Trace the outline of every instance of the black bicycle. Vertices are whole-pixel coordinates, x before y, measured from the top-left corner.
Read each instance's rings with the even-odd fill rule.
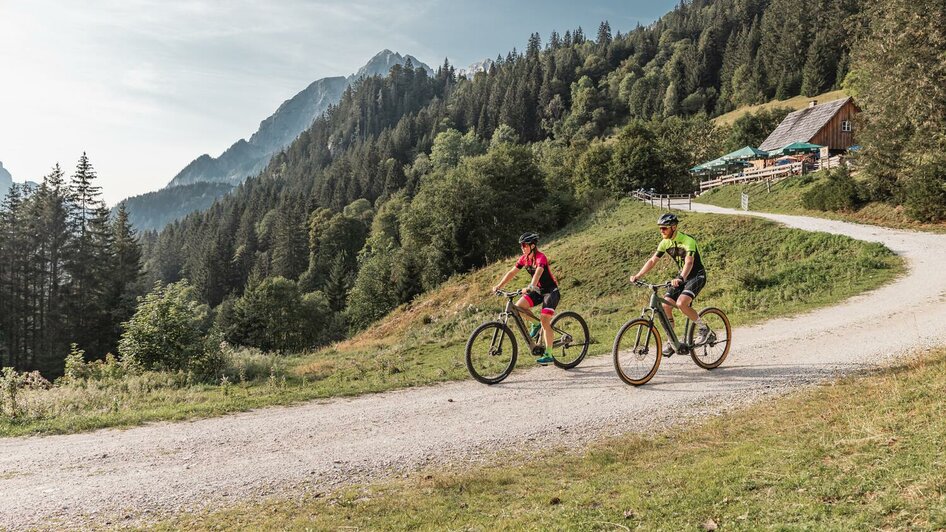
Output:
[[[651,288],[652,293],[648,306],[643,309],[640,317],[632,319],[622,326],[615,339],[613,350],[614,366],[619,376],[625,383],[637,386],[645,384],[657,373],[662,357],[662,340],[655,323],[656,317],[677,353],[690,356],[699,367],[712,370],[722,364],[729,352],[731,344],[731,327],[727,315],[718,308],[710,307],[700,310],[699,315],[710,330],[705,342],[693,343],[695,325],[687,317],[683,339],[678,339],[662,306],[665,302],[678,309],[677,304],[667,301],[658,295],[659,289],[671,287],[670,283],[655,285],[637,281],[636,286]]]
[[[542,330],[538,331],[537,337],[530,336],[526,328],[524,318],[540,321],[530,310],[517,307],[512,300],[523,293],[519,290],[514,292],[497,291],[495,294],[507,298],[505,308],[496,321],[485,322],[473,331],[466,345],[465,356],[467,368],[474,379],[485,384],[496,384],[505,379],[512,371],[516,364],[518,347],[512,330],[507,324],[511,317],[532,354],[538,357],[545,353],[545,348]],[[564,369],[575,368],[586,356],[590,342],[588,326],[584,320],[577,312],[565,311],[557,314],[551,323],[554,336],[552,346],[554,365]]]

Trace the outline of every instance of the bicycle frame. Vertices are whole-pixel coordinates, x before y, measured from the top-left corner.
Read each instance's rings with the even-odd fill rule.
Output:
[[[499,314],[499,321],[508,326],[508,320],[511,316],[516,323],[518,330],[526,342],[531,352],[541,344],[528,334],[523,316],[541,323],[541,320],[530,310],[521,308],[512,301],[515,296],[505,295],[507,302],[504,311]],[[560,337],[553,340],[553,348],[561,346],[564,338],[568,335],[566,332],[552,326],[553,331],[558,333]],[[544,340],[544,334],[540,334],[540,339]]]
[[[651,286],[652,292],[648,306],[643,308],[641,313],[641,317],[647,319],[653,324],[655,316],[656,317],[667,335],[668,339],[671,343],[676,351],[681,353],[687,351],[690,347],[688,340],[691,336],[691,322],[689,318],[686,318],[684,330],[684,339],[682,342],[677,336],[671,325],[668,317],[664,311],[663,304],[668,304],[674,308],[681,309],[676,303],[658,296],[657,292],[663,285]],[[651,314],[648,319],[646,314],[649,310]]]

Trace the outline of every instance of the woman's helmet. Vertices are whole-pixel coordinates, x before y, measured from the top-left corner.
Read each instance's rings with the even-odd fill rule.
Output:
[[[522,234],[519,238],[519,243],[522,244],[526,243],[529,244],[537,244],[539,240],[539,234],[532,232],[527,232]]]
[[[657,224],[659,226],[674,226],[678,224],[679,220],[675,214],[669,213],[665,213],[658,219]]]

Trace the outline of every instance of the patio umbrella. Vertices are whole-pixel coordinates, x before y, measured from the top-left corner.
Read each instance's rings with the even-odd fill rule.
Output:
[[[768,152],[750,146],[746,146],[742,148],[721,157],[725,160],[745,160],[763,158],[768,157]]]
[[[803,142],[794,142],[780,149],[770,153],[769,155],[786,155],[796,153],[811,153],[816,152],[824,146]]]

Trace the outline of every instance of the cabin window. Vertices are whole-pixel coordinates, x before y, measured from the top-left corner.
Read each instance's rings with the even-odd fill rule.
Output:
[[[852,125],[851,121],[847,120],[843,120],[841,124],[841,128],[842,132],[851,132],[852,130]]]

